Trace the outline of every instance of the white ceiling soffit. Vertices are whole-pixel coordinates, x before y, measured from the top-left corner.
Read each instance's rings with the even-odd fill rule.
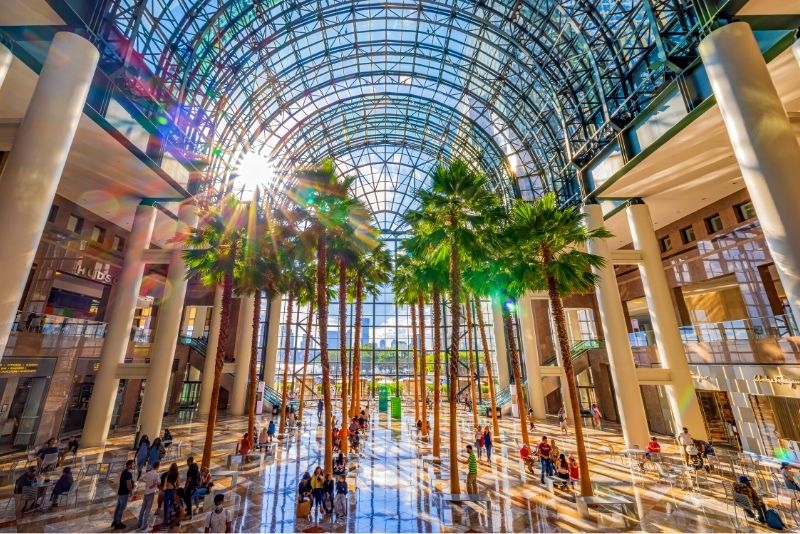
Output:
[[[718,106],[715,105],[602,193],[601,198],[626,198],[641,197],[650,206],[651,214],[656,229],[666,226],[706,206],[742,189],[744,185]],[[771,62],[768,66],[779,94],[793,122],[797,121],[800,110],[800,67],[789,48]],[[629,244],[631,239],[627,224],[627,217],[623,213],[613,216],[605,224],[615,234],[609,243],[612,250]]]
[[[750,0],[735,14],[738,16],[764,16],[794,14],[800,13],[800,0]]]
[[[60,25],[64,22],[49,5],[45,0],[0,0],[0,26],[47,25]]]

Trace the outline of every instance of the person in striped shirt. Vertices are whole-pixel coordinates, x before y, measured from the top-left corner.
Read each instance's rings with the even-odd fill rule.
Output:
[[[469,494],[478,494],[477,483],[477,459],[473,451],[472,445],[467,445],[466,448],[468,456],[467,492]]]

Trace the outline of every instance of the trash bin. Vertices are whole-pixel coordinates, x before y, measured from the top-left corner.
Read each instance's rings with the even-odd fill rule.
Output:
[[[402,415],[402,411],[401,398],[399,397],[393,397],[391,400],[391,415],[393,419],[401,419]]]

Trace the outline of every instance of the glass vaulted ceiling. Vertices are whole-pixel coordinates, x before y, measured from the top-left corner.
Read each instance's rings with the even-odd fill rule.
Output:
[[[370,206],[384,232],[401,231],[400,215],[410,206],[413,190],[425,186],[425,176],[434,163],[459,156],[488,174],[496,188],[506,196],[514,194],[514,178],[523,179],[535,193],[558,186],[578,154],[587,154],[613,135],[612,119],[625,121],[652,95],[658,76],[653,55],[658,53],[649,21],[653,13],[639,0],[483,0],[299,1],[205,0],[110,0],[109,11],[114,30],[130,40],[137,62],[148,68],[175,103],[178,126],[210,156],[205,191],[218,195],[246,153],[253,151],[272,160],[279,177],[296,166],[333,156],[342,172],[359,176],[357,192]]]

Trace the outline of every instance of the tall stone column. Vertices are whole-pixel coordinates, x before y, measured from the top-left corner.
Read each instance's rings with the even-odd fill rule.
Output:
[[[505,330],[502,313],[502,303],[498,300],[492,297],[491,301],[495,347],[495,352],[498,368],[497,372],[498,386],[498,391],[502,390],[510,385],[511,372],[510,367],[505,336]]]
[[[0,178],[0,284],[0,359],[4,352],[17,312],[25,286],[82,112],[99,57],[97,49],[87,40],[75,34],[60,31],[54,37],[26,113],[18,130],[13,147]]]
[[[104,445],[109,430],[118,388],[117,367],[124,359],[127,349],[145,267],[142,254],[149,246],[152,236],[156,215],[156,208],[150,203],[142,203],[137,208],[125,250],[123,264],[114,298],[110,304],[107,330],[100,356],[100,365],[96,375],[92,395],[89,401],[81,442],[84,447],[98,447]]]
[[[233,387],[230,398],[229,414],[239,416],[246,414],[246,403],[251,353],[252,336],[258,334],[253,332],[252,320],[254,309],[254,295],[246,295],[241,297],[240,301],[235,352],[235,371]]]
[[[269,315],[268,320],[266,346],[266,359],[264,373],[264,382],[267,387],[275,388],[275,378],[281,319],[282,299],[282,295],[278,295],[270,301]]]
[[[689,367],[661,257],[660,251],[648,207],[642,203],[627,207],[627,212],[634,248],[640,252],[642,259],[639,268],[647,304],[653,324],[655,340],[662,366],[670,369],[671,383],[666,390],[676,428],[687,427],[694,437],[707,440],[706,428],[690,373]]]
[[[9,49],[0,42],[0,87],[1,89],[6,75],[11,64],[13,59],[13,55]]]
[[[220,285],[215,288],[213,306],[211,312],[211,317],[207,347],[201,380],[201,386],[198,404],[198,415],[202,417],[208,416],[210,411],[210,407],[215,369],[215,361],[218,344],[221,319],[221,314],[223,291],[222,286]]]
[[[174,358],[180,327],[187,286],[186,269],[182,247],[176,246],[170,253],[166,284],[163,297],[159,307],[158,319],[155,335],[150,351],[150,361],[144,395],[140,411],[140,420],[141,432],[152,438],[160,434],[163,415],[166,405]],[[186,235],[188,229],[197,226],[197,213],[195,205],[186,201],[180,208],[176,231],[178,237]],[[176,377],[176,384],[182,384],[182,377]]]
[[[649,440],[648,423],[629,340],[617,279],[610,256],[608,243],[604,240],[592,240],[588,245],[588,251],[605,259],[606,263],[601,269],[594,269],[599,278],[596,294],[605,343],[621,427],[627,448],[633,448],[634,444],[644,449]],[[601,205],[585,205],[583,210],[586,215],[586,223],[590,229],[603,227],[603,215]]]
[[[795,319],[800,320],[800,210],[800,182],[797,178],[800,167],[800,146],[775,87],[751,29],[746,22],[736,22],[719,28],[706,37],[698,47],[738,162],[742,175]]]
[[[546,412],[542,386],[542,379],[539,356],[532,302],[530,297],[524,296],[519,301],[520,326],[522,341],[522,350],[524,358],[527,380],[528,396],[530,404],[536,418],[542,419],[546,418]]]

